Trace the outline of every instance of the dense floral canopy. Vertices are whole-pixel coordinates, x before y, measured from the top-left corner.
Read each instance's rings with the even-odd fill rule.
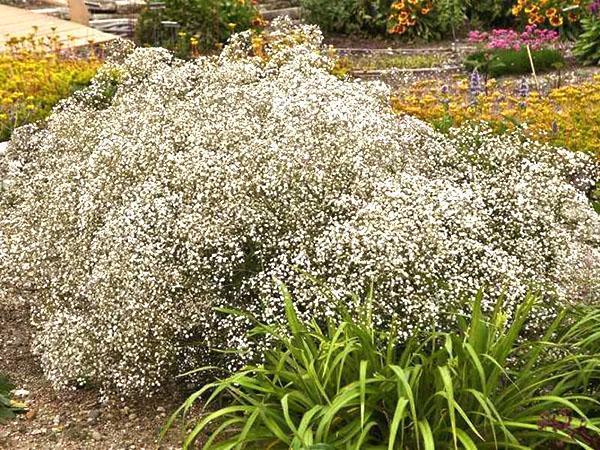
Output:
[[[393,114],[385,85],[338,79],[330,74],[331,61],[322,50],[319,30],[280,22],[265,41],[259,57],[250,34],[237,35],[221,55],[185,62],[160,49],[136,49],[121,60],[110,61],[100,70],[91,87],[59,105],[45,126],[22,128],[15,134],[1,165],[5,185],[0,198],[0,271],[6,287],[31,294],[36,329],[35,346],[47,375],[56,387],[89,380],[125,395],[153,392],[167,377],[198,364],[214,346],[253,350],[242,334],[243,321],[213,313],[212,306],[242,307],[269,322],[278,322],[283,315],[276,280],[285,281],[293,292],[299,313],[317,318],[335,314],[331,301],[305,274],[321,279],[352,310],[362,294],[373,285],[375,322],[383,328],[395,319],[404,338],[420,327],[442,327],[463,308],[462,297],[486,287],[490,306],[498,293],[506,293],[508,311],[533,284],[544,288],[559,301],[598,301],[600,277],[600,218],[589,206],[586,193],[597,173],[588,157],[521,139],[518,135],[497,136],[479,125],[456,130],[449,136],[439,134],[417,119]],[[538,323],[554,313],[549,302],[537,315]]]

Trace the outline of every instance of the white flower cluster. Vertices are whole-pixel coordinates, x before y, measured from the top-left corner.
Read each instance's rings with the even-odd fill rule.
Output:
[[[374,285],[376,321],[383,327],[396,319],[402,337],[423,326],[438,327],[463,308],[462,298],[486,286],[490,304],[497,293],[506,292],[509,309],[533,283],[553,291],[561,301],[597,301],[600,295],[600,217],[590,208],[585,194],[598,172],[588,157],[520,139],[517,135],[496,136],[483,127],[456,130],[453,136],[443,136],[415,118],[395,116],[388,103],[388,90],[383,84],[341,80],[329,74],[330,61],[320,50],[320,33],[313,27],[293,28],[283,21],[265,48],[267,57],[252,56],[251,35],[237,35],[220,56],[181,62],[162,49],[136,49],[121,61],[108,62],[89,89],[61,104],[43,127],[24,127],[16,133],[0,165],[5,186],[0,196],[0,272],[3,288],[31,293],[35,343],[45,373],[58,389],[74,382],[93,382],[124,395],[149,394],[173,374],[197,366],[213,347],[251,348],[243,335],[244,320],[211,312],[214,306],[242,308],[269,322],[282,321],[283,313],[275,279],[288,283],[301,313],[313,317],[334,316],[336,307],[302,272],[324,281],[335,293],[362,293]],[[551,312],[550,305],[537,316],[543,321]]]

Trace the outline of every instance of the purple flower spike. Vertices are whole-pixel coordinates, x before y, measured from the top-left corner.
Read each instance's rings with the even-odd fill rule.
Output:
[[[474,97],[484,92],[484,88],[481,76],[476,68],[472,73],[470,77],[470,94]]]
[[[519,84],[517,89],[517,93],[520,97],[525,98],[529,96],[530,92],[530,88],[527,79],[523,78],[522,78]]]

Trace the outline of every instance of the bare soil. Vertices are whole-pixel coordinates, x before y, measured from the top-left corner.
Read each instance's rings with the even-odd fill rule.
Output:
[[[91,389],[82,389],[65,392],[55,392],[44,376],[36,359],[30,350],[31,336],[28,308],[24,302],[1,300],[0,305],[0,371],[8,376],[18,389],[27,390],[29,394],[20,399],[28,405],[27,413],[18,415],[16,419],[0,425],[0,449],[53,449],[79,450],[84,449],[112,450],[123,449],[179,449],[182,434],[181,425],[171,431],[162,443],[158,439],[160,429],[172,411],[176,409],[184,398],[177,388],[149,400],[134,402],[110,401],[104,404],[100,402],[98,391]]]

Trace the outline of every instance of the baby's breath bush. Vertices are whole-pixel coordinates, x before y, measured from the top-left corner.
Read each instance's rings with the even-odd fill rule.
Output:
[[[4,187],[0,201],[2,286],[32,294],[35,349],[50,380],[59,388],[74,382],[95,382],[122,395],[149,394],[173,374],[205,362],[213,348],[235,347],[256,354],[244,335],[245,319],[213,313],[213,306],[244,308],[268,324],[285,320],[275,278],[285,282],[293,292],[302,317],[334,315],[336,310],[305,276],[305,272],[325,281],[336,293],[361,292],[373,285],[375,323],[382,328],[397,319],[401,338],[408,336],[418,327],[441,327],[462,307],[461,296],[474,293],[482,286],[489,286],[488,308],[501,291],[506,291],[509,311],[533,282],[554,291],[558,300],[596,301],[599,295],[600,217],[590,208],[585,194],[597,174],[589,157],[525,140],[516,135],[496,136],[484,127],[461,128],[448,138],[418,120],[393,114],[385,85],[338,79],[329,73],[332,63],[321,49],[321,35],[315,27],[292,28],[288,22],[280,22],[255,57],[250,33],[236,35],[220,56],[184,62],[161,49],[137,49],[121,60],[108,60],[89,88],[59,105],[43,128],[25,127],[17,131],[2,162]],[[534,316],[539,323],[553,313],[549,305]],[[350,311],[356,301],[348,297]]]

